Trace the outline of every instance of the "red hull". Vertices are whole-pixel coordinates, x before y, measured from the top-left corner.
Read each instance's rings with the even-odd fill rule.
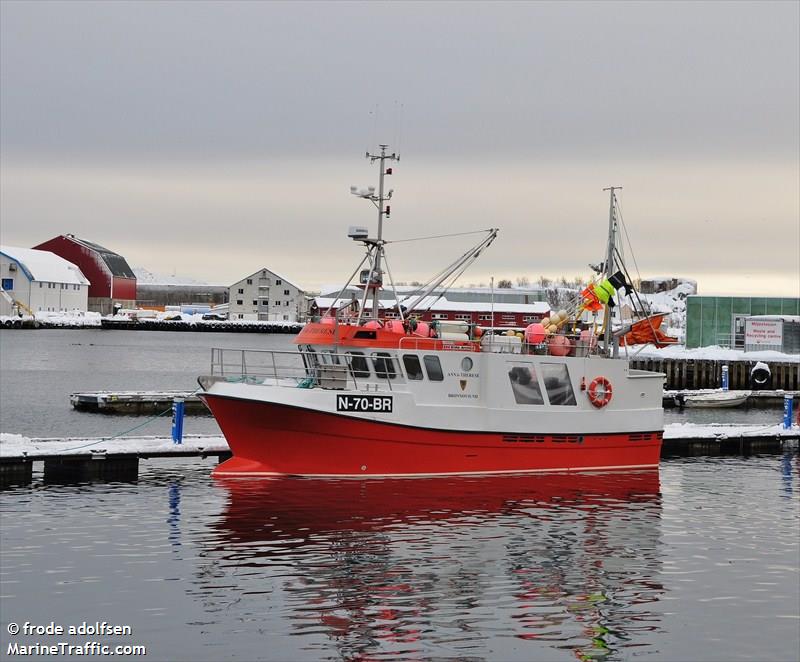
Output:
[[[202,394],[219,424],[235,456],[215,469],[218,475],[396,476],[628,469],[657,467],[659,461],[662,432],[648,432],[593,435],[507,434],[500,432],[452,432],[371,421],[277,404]]]

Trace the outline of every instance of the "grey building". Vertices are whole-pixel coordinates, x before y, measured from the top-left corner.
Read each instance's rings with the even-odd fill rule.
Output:
[[[296,322],[301,321],[305,314],[306,301],[304,293],[300,288],[281,276],[263,267],[258,271],[232,285],[229,289],[229,319],[263,320]]]

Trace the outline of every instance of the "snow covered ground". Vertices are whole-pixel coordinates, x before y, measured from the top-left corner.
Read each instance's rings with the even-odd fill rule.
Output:
[[[800,354],[787,354],[775,351],[746,352],[739,349],[733,349],[715,346],[688,349],[681,345],[673,345],[662,348],[657,348],[652,345],[630,347],[627,355],[631,358],[678,359],[731,361],[796,362],[800,361]],[[624,347],[621,351],[621,355],[625,356]]]

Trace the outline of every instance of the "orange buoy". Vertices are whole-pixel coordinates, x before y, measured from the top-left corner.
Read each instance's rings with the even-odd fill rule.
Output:
[[[590,403],[597,408],[602,408],[609,404],[612,398],[613,392],[611,384],[607,378],[600,376],[594,379],[589,385],[587,393]]]

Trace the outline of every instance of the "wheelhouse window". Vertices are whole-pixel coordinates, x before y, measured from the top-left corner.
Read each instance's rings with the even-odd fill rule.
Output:
[[[403,362],[406,372],[407,378],[414,381],[423,380],[423,373],[419,358],[417,355],[407,354],[403,356]]]
[[[425,355],[423,360],[428,377],[430,381],[443,381],[444,377],[439,357],[434,355]]]
[[[576,400],[566,364],[544,363],[541,366],[543,378],[549,401],[551,405],[577,405]]]
[[[347,352],[348,362],[351,373],[354,378],[369,378],[371,374],[367,360],[362,352],[352,351],[354,352]]]
[[[385,352],[372,353],[371,357],[376,376],[382,379],[394,379],[396,376],[396,371],[393,359],[392,359],[390,354]]]
[[[508,374],[513,394],[517,404],[530,405],[543,405],[544,401],[539,384],[535,368],[532,364],[526,363],[512,363]]]

